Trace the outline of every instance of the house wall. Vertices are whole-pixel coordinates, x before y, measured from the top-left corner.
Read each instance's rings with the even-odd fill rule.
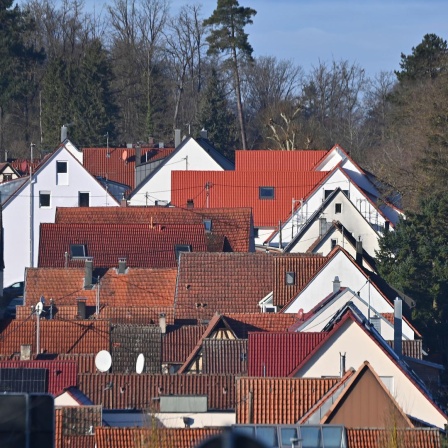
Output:
[[[358,212],[351,201],[341,191],[334,199],[322,212],[314,221],[306,231],[301,238],[290,251],[292,253],[298,253],[306,252],[312,243],[314,243],[320,236],[320,219],[325,217],[328,227],[335,220],[339,221],[357,240],[361,240],[364,248],[371,256],[375,256],[375,251],[379,249],[378,240],[379,235],[375,232],[369,223]],[[342,208],[340,213],[336,213],[336,204],[341,204]],[[339,245],[343,246],[342,235],[341,236]]]
[[[120,205],[105,190],[65,148],[61,147],[33,176],[33,182],[30,188],[29,181],[24,188],[4,205],[3,212],[5,269],[4,274],[4,285],[7,286],[17,281],[23,281],[25,267],[31,266],[31,258],[33,261],[33,267],[37,267],[38,259],[39,231],[41,223],[54,223],[56,207],[76,207],[79,203],[79,192],[89,192],[90,206],[116,206]],[[56,167],[57,161],[67,161],[67,174],[66,179],[57,178]],[[41,207],[39,204],[39,192],[50,192],[50,207]],[[29,244],[32,239],[33,244]]]
[[[350,300],[362,313],[367,318],[369,315],[369,311],[368,294],[362,294],[363,298],[360,298],[353,290],[348,290],[342,294],[312,319],[306,322],[306,325],[300,328],[300,332],[318,332],[322,331],[332,317]],[[394,328],[385,318],[381,318],[380,325],[380,335],[386,340],[394,340]],[[403,339],[414,339],[414,332],[407,323],[403,321],[402,329]],[[378,300],[377,303],[381,303],[382,307],[388,310],[389,313],[393,313],[393,307],[391,306],[383,299],[383,301]],[[383,312],[376,309],[372,306],[370,306],[370,315],[372,318],[375,314]]]
[[[325,190],[333,190],[339,188],[349,191],[349,196],[352,203],[357,208],[367,221],[376,231],[381,232],[384,228],[386,219],[380,214],[378,210],[367,198],[341,170],[337,169],[326,181],[307,198],[303,200],[303,204],[295,203],[298,207],[292,218],[290,216],[284,224],[282,231],[282,244],[291,242],[292,235],[296,236],[297,232],[319,208],[325,198]],[[278,246],[279,242],[279,235],[276,235],[270,243],[274,246]],[[297,201],[301,198],[295,198]]]
[[[15,171],[8,165],[4,168],[4,169],[2,173],[0,173],[0,183],[4,182],[5,181],[16,179],[19,177]]]
[[[314,353],[312,359],[297,372],[295,376],[305,378],[313,378],[325,376],[339,376],[340,360],[340,353],[346,353],[346,368],[358,369],[364,361],[368,361],[379,377],[389,377],[384,379],[385,384],[389,383],[389,389],[392,395],[405,413],[423,421],[441,428],[447,423],[444,417],[427,398],[372,339],[354,321],[348,320],[333,334],[330,340]]]
[[[223,171],[223,169],[194,139],[190,139],[186,144],[172,154],[171,158],[165,159],[165,163],[159,169],[147,182],[143,181],[138,189],[137,188],[129,201],[129,205],[155,205],[155,200],[171,202],[171,171],[200,170]]]
[[[333,280],[338,275],[342,287],[347,287],[356,292],[360,291],[360,295],[367,303],[370,294],[370,303],[371,307],[380,313],[389,313],[393,312],[393,308],[378,291],[377,289],[369,285],[365,276],[357,267],[344,253],[340,251],[328,262],[315,278],[312,279],[291,304],[289,304],[282,312],[289,313],[296,313],[302,308],[304,313],[308,312],[321,302],[327,296],[333,292]],[[414,332],[407,323],[403,320],[403,334],[405,338],[414,339]],[[367,308],[365,305],[361,309],[367,318]]]

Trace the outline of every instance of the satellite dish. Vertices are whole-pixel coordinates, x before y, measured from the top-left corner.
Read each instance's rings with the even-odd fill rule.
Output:
[[[36,304],[35,309],[36,314],[40,315],[42,313],[43,309],[43,303],[40,301]]]
[[[140,374],[142,373],[144,368],[145,358],[143,353],[140,353],[138,356],[136,363],[136,373]]]
[[[107,350],[103,350],[99,352],[98,352],[95,358],[95,365],[97,369],[101,372],[107,372],[110,368],[112,363],[112,359],[110,354]]]
[[[124,150],[122,154],[122,160],[125,161],[126,161],[128,154],[127,155],[127,150]]]

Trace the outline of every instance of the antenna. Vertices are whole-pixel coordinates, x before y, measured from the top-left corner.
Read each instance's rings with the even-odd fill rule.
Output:
[[[140,353],[137,358],[136,365],[136,372],[137,374],[141,374],[143,371],[145,362],[145,358],[143,353]]]
[[[112,359],[110,354],[107,350],[103,350],[99,352],[98,352],[95,358],[95,365],[97,369],[101,372],[107,372],[110,368],[112,364]]]

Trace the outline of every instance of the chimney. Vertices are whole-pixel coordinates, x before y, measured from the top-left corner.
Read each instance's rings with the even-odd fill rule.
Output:
[[[204,139],[208,139],[208,133],[206,129],[205,131],[204,127],[200,132],[200,137]]]
[[[127,261],[125,257],[118,259],[118,274],[125,274],[127,266],[126,265],[126,261]]]
[[[161,334],[166,334],[166,317],[165,313],[161,313],[159,316],[159,325],[161,330]]]
[[[92,287],[93,264],[93,259],[94,258],[90,257],[85,260],[85,272],[84,285],[84,289],[91,289]]]
[[[175,129],[175,135],[174,140],[175,148],[176,148],[180,145],[181,141],[181,130],[179,129]]]
[[[137,144],[135,147],[135,167],[138,167],[140,164],[141,166],[141,148],[140,144]]]
[[[159,149],[163,149],[164,147],[164,142],[159,142]]]
[[[341,284],[338,276],[335,276],[333,283],[333,294],[335,294],[339,292],[340,290]]]
[[[194,207],[194,200],[192,199],[187,199],[187,204],[186,202],[187,209],[193,209]]]
[[[61,142],[63,142],[67,139],[68,133],[68,127],[64,124],[61,128]]]
[[[322,217],[324,218],[319,218],[319,237],[321,238],[324,236],[327,231],[327,222],[326,218]]]
[[[356,263],[360,266],[362,267],[363,261],[363,249],[362,242],[363,241],[359,240],[357,241],[356,242]]]
[[[23,361],[30,360],[31,358],[31,345],[21,345],[20,348],[20,360]]]
[[[77,317],[80,319],[85,320],[86,318],[86,303],[85,299],[78,299],[77,302]]]
[[[399,357],[402,358],[402,301],[398,296],[394,301],[394,350]]]
[[[346,353],[343,353],[343,355],[340,351],[340,375],[341,379],[345,374],[346,370]]]

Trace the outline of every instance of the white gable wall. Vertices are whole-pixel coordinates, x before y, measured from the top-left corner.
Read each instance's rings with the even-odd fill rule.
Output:
[[[321,332],[330,320],[347,302],[351,301],[367,319],[369,315],[369,310],[368,297],[362,298],[350,289],[345,289],[340,295],[317,314],[307,321],[299,330],[301,332]],[[385,318],[381,318],[380,333],[385,340],[394,340],[394,327]],[[414,339],[414,334],[406,322],[403,321],[403,340],[409,340],[409,335],[412,335],[411,339]],[[370,316],[373,317],[377,314],[381,313],[370,305]],[[392,308],[389,312],[393,312]]]
[[[446,424],[446,419],[386,354],[355,322],[348,320],[332,336],[330,341],[326,343],[313,355],[312,359],[297,372],[296,377],[307,378],[315,378],[333,376],[339,376],[340,360],[340,353],[346,353],[346,369],[352,367],[356,370],[367,360],[375,371],[381,377],[391,377],[393,385],[391,393],[406,414],[441,428]]]
[[[329,226],[335,220],[340,221],[344,226],[357,240],[361,240],[364,248],[371,256],[375,256],[375,251],[379,249],[378,240],[379,236],[365,219],[358,211],[353,204],[345,195],[341,190],[331,202],[314,221],[301,238],[290,251],[292,253],[299,253],[306,252],[311,245],[320,237],[320,218],[325,218]],[[336,204],[341,204],[341,213],[336,212]],[[343,247],[342,236],[340,245]]]
[[[353,204],[376,231],[381,232],[385,225],[386,220],[379,212],[378,210],[368,199],[340,169],[336,169],[325,181],[320,187],[316,190],[305,200],[301,203],[297,201],[298,207],[294,214],[293,218],[289,217],[282,227],[282,243],[288,243],[292,240],[292,235],[296,235],[298,230],[302,227],[321,205],[325,198],[325,190],[334,190],[338,188],[342,190],[348,191],[350,200]],[[270,243],[278,246],[279,242],[279,236],[277,233]]]
[[[155,205],[155,200],[171,202],[171,171],[195,170],[200,171],[223,171],[223,168],[193,139],[191,139],[176,152],[160,166],[158,170],[146,183],[142,182],[129,200],[129,205]]]
[[[333,292],[333,282],[335,277],[338,276],[342,287],[347,287],[356,292],[359,292],[362,299],[368,301],[370,294],[370,306],[379,313],[393,313],[393,306],[369,283],[364,275],[351,260],[349,260],[344,252],[339,251],[319,272],[300,293],[282,312],[287,313],[297,313],[301,308],[305,313],[310,311],[326,297]],[[403,335],[408,339],[414,339],[414,332],[404,320],[403,322]],[[365,315],[367,318],[367,311]]]
[[[89,193],[90,206],[119,206],[115,200],[85,169],[71,154],[65,147],[61,147],[33,176],[32,189],[28,182],[20,192],[12,198],[4,205],[3,212],[4,240],[4,256],[5,260],[4,285],[7,286],[17,281],[23,281],[25,267],[31,266],[31,258],[33,261],[33,267],[37,267],[40,230],[40,223],[54,223],[56,207],[77,207],[79,203],[79,192]],[[50,193],[50,207],[41,207],[39,201],[40,193]],[[67,162],[67,173],[57,174],[57,161]],[[33,232],[29,232],[32,226]],[[61,254],[62,259],[65,254]]]

